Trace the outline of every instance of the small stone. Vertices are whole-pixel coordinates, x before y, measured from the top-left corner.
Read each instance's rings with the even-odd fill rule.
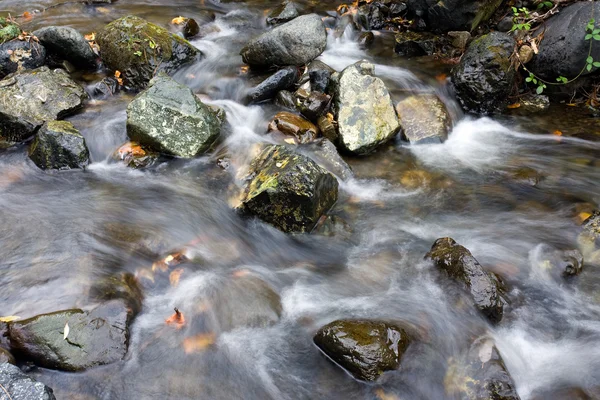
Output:
[[[375,39],[374,33],[370,32],[364,32],[359,35],[358,42],[359,46],[364,49],[365,48],[370,48],[373,43]]]
[[[403,131],[403,135],[411,144],[424,143],[441,143],[447,139],[449,130],[451,126],[451,119],[444,103],[435,95],[414,95],[410,96],[398,103],[396,109]]]
[[[70,122],[64,121],[50,121],[41,128],[31,145],[29,151],[29,156],[34,163],[41,169],[56,169],[61,170],[83,168],[90,164],[89,157],[89,152],[83,137],[79,132]]]
[[[524,45],[519,48],[519,50],[518,55],[520,60],[523,64],[527,64],[528,63],[533,59],[534,53],[533,49],[528,45]]]
[[[541,112],[547,110],[550,106],[550,102],[549,97],[545,95],[532,94],[528,94],[520,98],[519,103],[520,105],[519,110],[529,113]]]
[[[278,131],[290,136],[297,138],[300,143],[307,143],[312,141],[317,137],[319,130],[314,124],[298,115],[287,112],[281,112],[276,114],[269,126],[269,131]]]
[[[16,362],[13,356],[8,350],[1,347],[0,348],[0,365],[4,363],[9,363],[14,365],[17,363]]]
[[[471,33],[467,31],[452,31],[448,32],[448,34],[452,39],[452,45],[456,48],[463,50],[467,47],[467,45],[471,38]]]
[[[438,44],[438,37],[432,34],[424,32],[413,32],[407,31],[396,34],[394,51],[401,56],[408,57],[416,57],[428,55],[432,55],[435,51]]]
[[[292,65],[281,69],[250,90],[247,96],[251,103],[254,103],[272,99],[279,91],[288,89],[294,86],[299,77],[298,69]]]
[[[331,97],[328,95],[314,91],[312,91],[308,97],[300,104],[300,109],[303,115],[312,121],[317,121],[320,117],[325,115],[329,111],[329,107],[331,102]]]
[[[283,23],[288,22],[299,16],[299,13],[294,2],[290,1],[284,1],[281,5],[271,11],[266,20],[267,24],[271,25],[275,25]]]
[[[297,110],[297,100],[294,94],[286,90],[283,90],[278,92],[275,98],[275,104],[281,107],[286,108],[290,110]]]

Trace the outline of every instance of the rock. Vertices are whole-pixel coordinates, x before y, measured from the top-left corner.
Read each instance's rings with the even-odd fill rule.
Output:
[[[121,87],[118,80],[113,77],[106,77],[92,87],[92,96],[96,98],[104,98],[109,97],[119,92]]]
[[[109,364],[123,359],[127,351],[129,336],[128,326],[131,316],[130,312],[124,302],[120,300],[114,300],[100,306],[89,312],[85,312],[79,309],[66,310],[48,314],[44,314],[25,320],[10,323],[8,333],[12,350],[17,354],[33,361],[36,365],[47,368],[68,371],[82,371],[96,366]],[[66,323],[69,327],[66,339],[64,338]]]
[[[1,17],[0,22],[0,44],[4,43],[17,38],[22,32],[20,28],[16,25],[11,23],[7,23],[5,19]]]
[[[269,131],[278,131],[290,136],[297,138],[300,143],[307,143],[312,141],[317,137],[319,130],[314,124],[298,115],[288,112],[281,112],[275,115],[275,116],[269,125]]]
[[[586,61],[590,47],[590,42],[584,38],[588,32],[585,29],[592,15],[600,15],[600,3],[594,2],[578,2],[564,8],[557,14],[545,21],[543,40],[539,44],[539,51],[528,68],[535,74],[545,79],[552,81],[561,76],[571,79],[578,75],[586,65]],[[600,60],[600,46],[592,46],[592,51],[590,55],[594,60]],[[598,69],[594,67],[589,71],[583,70],[582,77],[593,73]],[[595,27],[598,28],[598,22]]]
[[[513,18],[512,14],[503,18],[497,25],[497,30],[501,32],[507,32],[511,31],[514,24]]]
[[[79,132],[70,122],[64,121],[49,121],[39,131],[31,145],[29,151],[29,156],[34,163],[41,169],[53,169],[64,170],[69,169],[84,168],[90,163],[89,156],[89,152],[84,138]]]
[[[583,234],[584,234],[590,238],[590,240],[595,241],[600,237],[600,211],[594,210],[590,216],[586,219],[584,221],[582,226],[583,230]]]
[[[284,1],[282,4],[271,11],[266,20],[267,24],[274,25],[283,23],[288,22],[299,16],[299,13],[294,2],[290,1]]]
[[[131,311],[131,318],[135,317],[142,309],[143,295],[142,290],[135,276],[130,273],[121,273],[114,275],[107,276],[98,280],[90,289],[90,297],[95,301],[101,301],[103,302],[118,299],[122,299]]]
[[[334,144],[329,140],[325,138],[321,138],[299,147],[298,150],[312,159],[322,167],[346,182],[353,177],[353,173],[350,167],[339,154]]]
[[[398,33],[395,37],[395,46],[394,48],[395,52],[401,56],[408,57],[416,57],[420,56],[431,55],[435,52],[438,45],[438,37],[432,34],[424,32],[415,32],[407,31]]]
[[[326,64],[319,60],[314,60],[307,66],[307,70],[311,87],[311,90],[325,93],[329,85],[330,79],[332,74],[336,72],[335,70]]]
[[[399,123],[392,102],[390,94],[382,80],[374,76],[374,65],[365,61],[361,61],[344,69],[340,74],[335,88],[334,105],[339,136],[337,145],[345,151],[355,154],[367,154],[381,144],[386,142],[395,136],[399,128]]]
[[[316,122],[320,117],[325,115],[329,110],[330,105],[331,101],[331,97],[325,94],[316,91],[312,91],[308,97],[301,102],[300,107],[302,114],[310,120]]]
[[[87,95],[82,87],[71,79],[64,70],[50,70],[44,66],[35,70],[9,75],[0,82],[0,148],[24,141],[30,138],[45,122],[63,118],[82,108]]]
[[[11,353],[7,350],[1,347],[0,348],[0,366],[4,363],[16,364],[15,360]]]
[[[292,110],[296,110],[297,106],[297,100],[294,94],[286,90],[281,90],[283,91],[278,92],[275,98],[275,104],[281,107],[286,108]]]
[[[247,96],[250,101],[254,103],[272,99],[279,91],[291,88],[297,81],[299,77],[298,69],[293,66],[289,66],[281,69],[250,90]]]
[[[306,64],[320,55],[325,49],[327,42],[327,34],[321,18],[314,13],[296,18],[265,33],[249,42],[241,51],[243,61],[253,67],[265,67],[295,65],[299,66]]]
[[[0,363],[0,384],[3,389],[0,393],[1,399],[12,400],[56,400],[52,389],[42,383],[30,378],[17,367],[8,363]],[[9,397],[4,396],[6,393]]]
[[[195,19],[190,18],[182,17],[178,17],[171,20],[171,25],[175,28],[176,32],[180,33],[185,39],[190,38],[199,34],[200,32],[200,28],[198,24]]]
[[[500,294],[500,283],[497,277],[493,274],[484,270],[479,263],[465,247],[458,245],[452,238],[440,238],[435,242],[430,251],[426,256],[426,259],[430,259],[438,269],[445,271],[452,279],[461,284],[469,291],[476,307],[492,322],[497,323],[502,319],[503,313],[504,302]]]
[[[446,0],[442,2],[429,0],[407,0],[408,6],[411,16],[421,16],[425,19],[428,26],[435,32],[444,32],[461,30],[472,31],[479,26],[480,23],[489,19],[500,5],[503,0]]]
[[[395,18],[402,16],[407,10],[408,8],[405,2],[394,1],[389,7],[389,11],[390,17]]]
[[[182,85],[165,75],[160,75],[151,81],[149,88],[137,95],[127,108],[127,132],[130,139],[151,150],[158,152],[185,158],[191,158],[208,150],[220,134],[221,124],[214,111],[199,100],[188,87]]]
[[[337,200],[338,190],[338,183],[335,177],[307,157],[293,152],[283,146],[271,145],[266,147],[253,161],[250,166],[248,178],[242,198],[241,210],[247,213],[258,217],[285,232],[310,232],[321,216],[333,206]]]
[[[337,128],[335,123],[331,114],[320,117],[318,120],[318,126],[323,136],[329,140],[333,143],[337,143],[339,136]]]
[[[45,47],[36,42],[32,41],[15,39],[4,43],[0,45],[0,79],[9,74],[38,68],[44,65],[46,58],[46,51]]]
[[[151,167],[158,159],[158,154],[144,149],[137,142],[127,142],[116,150],[112,157],[115,159],[124,162],[128,167],[136,169]]]
[[[78,68],[87,69],[95,69],[97,64],[97,57],[88,42],[81,33],[71,27],[59,26],[50,26],[39,29],[33,33],[38,39],[47,49],[50,54],[53,54],[64,60],[68,61]]]
[[[402,328],[390,323],[366,320],[337,320],[321,328],[314,337],[314,342],[330,359],[353,375],[356,379],[368,381],[375,381],[383,372],[398,369],[401,359],[409,344],[408,334]]]
[[[532,113],[539,112],[547,110],[550,106],[550,101],[547,95],[530,94],[526,94],[518,100],[520,105],[519,110],[523,111],[527,113]]]
[[[375,39],[374,33],[370,32],[362,32],[359,36],[357,41],[360,47],[364,49],[367,48],[371,47]]]
[[[575,248],[571,250],[555,251],[549,257],[548,261],[553,270],[564,277],[571,277],[580,274],[583,268],[584,262],[584,258],[581,252]]]
[[[396,109],[403,132],[403,137],[412,144],[423,143],[441,143],[447,139],[449,130],[451,126],[451,119],[444,103],[435,94],[426,94],[422,95],[414,95],[410,96],[398,103]]]
[[[519,400],[520,398],[515,388],[515,383],[508,372],[501,356],[493,341],[485,336],[474,341],[465,357],[450,364],[444,381],[449,395],[453,397],[468,400],[482,400],[486,399],[509,400]]]
[[[103,28],[96,36],[96,40],[100,47],[102,59],[107,67],[112,71],[120,71],[126,86],[135,89],[143,89],[158,71],[173,73],[182,66],[196,60],[201,56],[201,52],[184,39],[169,32],[165,29],[134,16],[127,16],[114,21]]]
[[[533,59],[534,53],[533,49],[529,46],[528,45],[524,45],[519,48],[519,50],[518,55],[520,60],[523,64],[527,64],[528,63]]]
[[[465,110],[480,114],[489,114],[503,107],[514,85],[515,71],[511,64],[510,58],[514,50],[515,42],[511,36],[505,33],[493,32],[472,41],[460,62],[452,71],[452,79],[458,99]]]
[[[453,46],[461,50],[464,50],[467,46],[468,42],[471,40],[471,36],[470,32],[466,31],[450,31],[447,35],[453,39],[451,43],[452,45]]]

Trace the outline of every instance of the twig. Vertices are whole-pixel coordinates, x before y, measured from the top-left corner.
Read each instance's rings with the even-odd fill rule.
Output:
[[[6,394],[8,396],[9,400],[12,400],[12,398],[9,393],[6,389],[2,384],[0,384],[0,388],[2,388],[2,389]]]

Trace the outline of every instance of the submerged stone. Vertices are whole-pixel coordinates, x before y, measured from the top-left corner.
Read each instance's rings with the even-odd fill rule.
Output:
[[[200,28],[198,24],[195,19],[184,17],[176,17],[171,22],[172,26],[186,39],[197,35],[200,33]]]
[[[90,289],[90,297],[96,301],[107,301],[119,299],[124,301],[127,306],[131,311],[132,317],[136,316],[141,310],[144,296],[141,288],[135,276],[130,273],[120,273],[99,279]]]
[[[353,375],[356,379],[369,381],[373,381],[386,371],[398,369],[401,359],[409,344],[408,334],[401,328],[391,323],[367,320],[337,320],[321,328],[314,337],[314,342],[329,358]]]
[[[472,255],[469,250],[458,244],[452,238],[440,238],[435,242],[430,251],[425,257],[433,261],[434,265],[438,268],[446,272],[452,279],[461,284],[469,291],[476,307],[492,322],[498,323],[503,318],[503,312],[504,302],[500,294],[500,283],[497,277],[493,274],[483,269],[479,263]]]
[[[0,391],[0,399],[13,400],[56,400],[52,389],[40,382],[38,382],[24,373],[17,367],[8,363],[0,363],[0,384],[2,388]]]
[[[321,138],[299,147],[299,151],[305,154],[316,162],[321,166],[344,181],[349,180],[353,175],[352,169],[350,167],[340,155],[334,144],[326,138]]]
[[[258,217],[285,232],[310,232],[321,216],[333,206],[337,200],[338,190],[338,183],[335,177],[305,156],[295,153],[284,146],[269,145],[252,162],[249,170],[248,181],[243,194],[240,209],[245,212]]]
[[[440,143],[446,140],[448,136],[448,132],[451,125],[451,119],[444,103],[434,94],[428,95],[413,95],[399,102],[396,107],[397,112],[403,132],[403,136],[412,144],[423,143]]]
[[[289,112],[278,112],[269,125],[269,131],[279,131],[286,135],[295,137],[301,143],[307,143],[312,141],[317,137],[319,130],[314,124],[300,116]]]
[[[41,128],[31,145],[29,151],[29,156],[34,163],[41,169],[57,169],[62,170],[78,168],[85,168],[89,163],[89,152],[84,138],[79,132],[70,122],[64,121],[50,121]]]

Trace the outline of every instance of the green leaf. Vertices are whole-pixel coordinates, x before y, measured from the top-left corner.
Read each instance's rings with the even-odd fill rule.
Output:
[[[597,68],[600,68],[600,62],[593,62],[592,65]]]
[[[143,56],[142,55],[142,52],[141,51],[137,51],[133,53],[135,55],[139,57]]]
[[[587,64],[586,68],[588,70],[586,71],[591,71],[592,67],[592,64]]]
[[[542,94],[542,93],[544,89],[544,87],[542,86],[538,86],[536,90],[537,95],[538,94]]]
[[[535,78],[532,79],[532,80],[534,84],[538,84],[538,80]]]
[[[586,60],[587,63],[592,63],[594,61],[592,56],[588,56]]]
[[[600,36],[599,34],[595,34],[594,36],[593,34],[593,39],[596,40],[600,40]]]
[[[587,34],[584,39],[585,40],[589,40],[593,38],[593,35],[591,34]]]
[[[526,78],[526,82],[532,82],[533,78],[531,76]]]

